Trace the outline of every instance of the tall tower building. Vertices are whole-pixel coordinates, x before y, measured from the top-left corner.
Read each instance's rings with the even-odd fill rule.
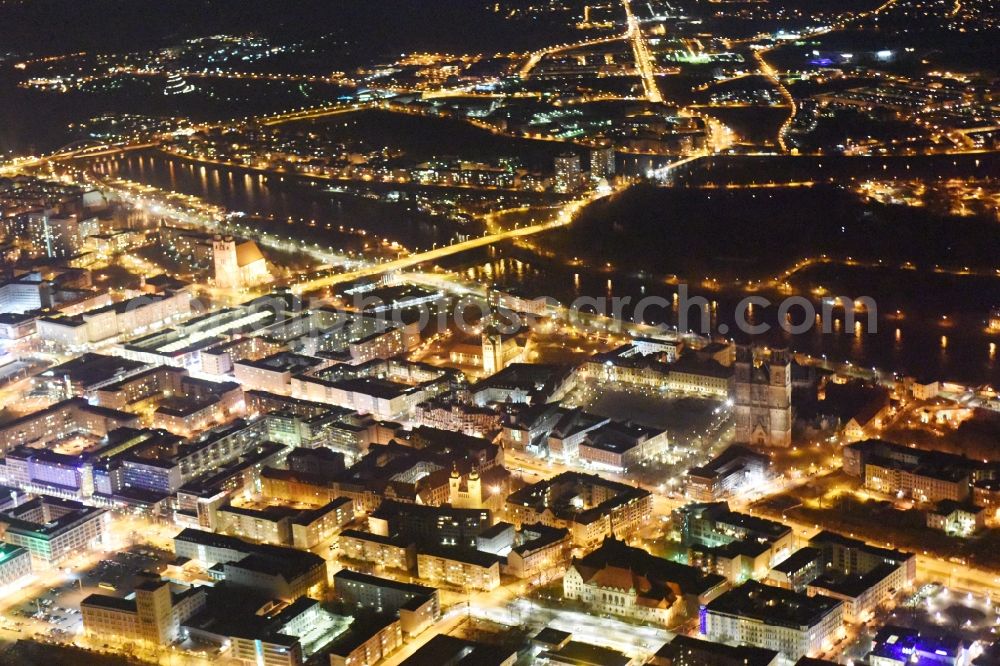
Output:
[[[84,235],[81,223],[77,215],[69,215],[65,216],[51,215],[46,212],[30,215],[28,223],[30,236],[33,245],[37,251],[49,258],[68,258],[80,253],[83,246]]]
[[[748,345],[738,345],[736,350],[734,396],[736,442],[767,446],[784,447],[790,446],[792,418],[791,405],[791,368],[790,355],[786,349],[765,349]]]
[[[478,470],[473,469],[468,476],[467,485],[467,490],[470,503],[481,505],[482,493],[481,481]],[[475,506],[471,508],[480,508]]]
[[[454,464],[449,479],[449,502],[454,506],[457,500],[461,482],[461,475],[457,468]]]
[[[147,581],[135,589],[135,597],[139,633],[148,641],[155,644],[168,644],[176,638],[177,628],[174,622],[172,604],[172,597],[169,584],[159,581]]]
[[[554,165],[555,174],[554,179],[554,188],[557,193],[572,193],[579,189],[581,182],[581,172],[580,159],[578,155],[572,152],[568,152],[559,155],[555,158]]]
[[[590,163],[591,179],[597,181],[604,179],[609,181],[614,177],[615,171],[615,154],[614,147],[608,142],[602,142],[602,144],[592,150],[590,154]]]
[[[495,329],[491,327],[487,327],[482,334],[482,355],[484,372],[488,375],[495,374],[505,367],[504,357],[503,342],[501,334]]]
[[[228,289],[238,288],[241,284],[240,278],[241,274],[237,257],[237,245],[235,239],[231,236],[216,235],[213,240],[213,252],[214,274],[215,283],[219,288]]]
[[[465,484],[463,488],[463,477],[454,466],[449,481],[449,503],[453,508],[468,509],[479,509],[484,508],[482,489],[482,481],[476,468],[469,472],[465,478]]]

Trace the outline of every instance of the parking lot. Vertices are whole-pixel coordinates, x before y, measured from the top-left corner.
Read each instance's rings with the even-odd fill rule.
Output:
[[[93,593],[124,597],[132,592],[142,571],[160,571],[173,557],[172,553],[157,550],[147,546],[134,546],[96,563],[93,567],[82,572],[70,573],[62,584],[48,588],[40,588],[38,594],[8,609],[2,619],[3,627],[19,633],[30,635],[38,634],[57,640],[77,635],[82,631],[82,618],[79,608],[82,600]]]

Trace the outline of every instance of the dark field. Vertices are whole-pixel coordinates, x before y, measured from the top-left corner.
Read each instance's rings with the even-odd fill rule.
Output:
[[[594,265],[608,262],[658,275],[674,274],[683,278],[756,279],[772,277],[799,259],[824,255],[898,264],[909,260],[921,268],[934,265],[994,268],[1000,247],[1000,227],[985,219],[940,217],[919,209],[863,203],[852,193],[827,184],[810,188],[721,190],[658,189],[650,187],[637,187],[591,206],[569,230],[560,230],[544,236],[545,248],[559,255],[579,257]]]

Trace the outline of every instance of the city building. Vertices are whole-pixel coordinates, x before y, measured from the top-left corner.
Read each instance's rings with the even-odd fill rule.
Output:
[[[482,509],[468,509],[454,508],[447,504],[440,506],[426,506],[419,504],[386,500],[375,511],[370,514],[368,522],[371,532],[385,537],[396,536],[416,542],[419,546],[454,546],[462,548],[474,548],[477,536],[490,527],[493,523],[490,510]]]
[[[474,664],[478,666],[514,666],[519,653],[511,648],[459,638],[444,634],[438,634],[401,662],[401,666],[440,666],[444,664]]]
[[[55,287],[53,283],[41,279],[34,274],[7,281],[0,283],[0,313],[11,314],[21,314],[53,306],[52,291]]]
[[[822,531],[810,539],[809,545],[822,551],[827,573],[832,571],[844,576],[864,575],[886,563],[894,567],[889,587],[898,591],[910,588],[915,581],[917,568],[917,559],[914,554],[870,545],[859,540],[850,538],[830,531]]]
[[[382,613],[398,613],[402,630],[409,636],[418,634],[438,620],[441,613],[438,590],[432,587],[400,582],[359,572],[343,569],[334,575],[334,590],[338,598],[345,603],[362,611],[372,611]]]
[[[290,546],[307,550],[332,537],[342,527],[354,518],[353,500],[346,498],[337,498],[321,506],[309,509],[300,509],[277,505],[268,506],[261,509],[224,505],[216,509],[216,530],[221,533],[230,534],[260,543]]]
[[[588,431],[576,447],[576,453],[579,462],[587,466],[624,474],[639,467],[644,463],[660,461],[667,455],[670,449],[667,430],[628,422],[608,421]]]
[[[479,590],[489,592],[499,587],[502,557],[472,549],[462,548],[429,547],[418,549],[417,560],[418,577],[432,584],[446,585],[463,590]]]
[[[756,445],[786,447],[791,445],[792,410],[791,397],[791,361],[788,351],[784,349],[767,350],[746,345],[737,345],[734,380],[734,412],[736,424],[735,442]]]
[[[711,641],[750,645],[781,653],[785,658],[794,659],[822,652],[830,648],[843,633],[843,605],[841,601],[823,596],[809,596],[786,589],[768,586],[754,581],[748,581],[739,587],[724,593],[707,604],[702,611],[701,632]]]
[[[569,641],[563,645],[546,650],[537,655],[540,662],[561,666],[632,666],[634,660],[618,650],[577,641]]]
[[[720,547],[738,541],[755,542],[768,545],[769,551],[768,563],[772,564],[779,562],[792,552],[794,545],[794,534],[791,528],[777,522],[737,512],[731,511],[727,502],[695,503],[678,508],[675,513],[681,534],[682,543],[686,546]]]
[[[421,364],[410,363],[401,359],[377,360],[357,365],[341,364],[305,375],[296,375],[291,378],[291,395],[302,399],[345,407],[364,414],[371,414],[377,419],[392,420],[406,416],[420,403],[449,390],[457,376],[454,371]]]
[[[554,190],[558,193],[571,193],[576,191],[582,186],[582,175],[580,157],[576,153],[566,152],[557,156],[554,161]]]
[[[580,600],[594,613],[606,613],[665,626],[673,626],[686,617],[693,617],[698,609],[722,593],[728,587],[724,578],[714,574],[705,574],[699,569],[654,556],[641,549],[628,546],[622,541],[610,537],[598,548],[582,558],[574,558],[563,579],[564,596],[568,599]]]
[[[468,404],[446,397],[437,397],[415,405],[412,417],[413,422],[419,425],[482,436],[501,430],[501,415],[497,410],[472,404]]]
[[[715,546],[693,545],[688,548],[688,563],[703,570],[723,576],[728,582],[737,585],[750,579],[762,580],[768,573],[772,557],[772,547],[770,543],[747,539],[733,541],[723,545]]]
[[[810,596],[819,594],[843,601],[844,621],[850,623],[862,623],[871,620],[882,606],[890,606],[901,589],[896,587],[899,583],[898,571],[901,567],[896,564],[881,564],[862,574],[844,576],[836,573],[826,574],[810,582],[807,587],[807,592]]]
[[[799,592],[805,592],[808,584],[822,575],[826,568],[822,551],[816,548],[804,547],[797,550],[784,560],[774,565],[767,575],[765,583]]]
[[[367,620],[355,620],[344,634],[338,638],[330,648],[329,657],[330,666],[359,666],[376,664],[403,645],[403,633],[400,620],[387,614]]]
[[[988,478],[992,475],[987,465],[958,455],[914,448],[876,439],[868,439],[843,447],[843,469],[847,474],[861,479],[866,489],[892,496],[906,496],[922,502],[935,503],[944,500],[961,503],[967,501],[972,494],[972,484]]]
[[[682,355],[668,365],[667,388],[672,391],[725,400],[734,394],[734,370],[712,358],[696,352],[689,352]]]
[[[740,493],[760,488],[767,481],[770,460],[768,456],[739,445],[731,445],[704,466],[693,467],[688,469],[685,476],[685,495],[696,502],[715,502]]]
[[[569,530],[574,546],[595,547],[609,537],[628,538],[649,521],[652,511],[652,497],[647,490],[602,478],[598,475],[573,472],[566,472],[525,487],[509,495],[506,508],[512,522],[518,526],[535,523]]]
[[[868,400],[864,402],[860,409],[851,416],[844,425],[843,434],[846,440],[854,442],[869,438],[880,432],[891,411],[891,403],[887,392],[883,390],[874,390]]]
[[[239,465],[243,462],[251,463],[253,473],[258,473],[263,466],[276,459],[285,451],[280,444],[266,441],[263,433],[265,424],[262,420],[252,421],[237,419],[227,424],[211,429],[192,439],[179,438],[166,442],[158,438],[131,448],[121,457],[122,479],[125,486],[170,494],[177,492],[182,486],[208,474],[218,473],[226,465]]]
[[[514,336],[502,334],[493,327],[489,327],[481,333],[481,355],[483,372],[487,375],[493,375],[499,372],[514,362],[519,362],[522,358],[523,350]]]
[[[291,382],[292,376],[324,368],[330,363],[324,359],[283,351],[258,360],[244,359],[233,362],[232,366],[234,378],[243,388],[278,394],[289,394],[291,390]]]
[[[38,497],[0,512],[0,537],[9,544],[22,547],[29,552],[32,559],[40,568],[57,565],[79,553],[102,547],[109,534],[110,514],[104,509],[86,506],[78,502],[50,497]]]
[[[605,180],[610,182],[616,173],[615,156],[614,146],[609,142],[605,142],[591,149],[590,154],[590,171],[591,179],[595,181]]]
[[[502,370],[470,386],[468,390],[475,404],[481,406],[494,403],[510,403],[536,405],[559,400],[575,385],[576,374],[571,367],[543,364],[512,363]]]
[[[30,553],[26,548],[8,543],[0,542],[0,589],[15,585],[20,581],[31,574],[33,570]]]
[[[205,603],[205,589],[195,587],[174,592],[174,585],[168,582],[152,579],[139,584],[132,595],[124,598],[100,594],[91,594],[80,602],[84,632],[95,640],[106,641],[112,639],[122,642],[139,641],[154,645],[168,645],[179,639],[181,625],[203,608]]]
[[[658,650],[647,663],[651,666],[778,666],[780,656],[777,651],[745,645],[733,646],[698,639],[682,635],[678,635]]]
[[[499,552],[495,546],[491,549],[484,547],[481,541],[477,540],[477,549],[506,556],[506,566],[502,568],[502,572],[522,579],[538,576],[543,578],[560,569],[567,563],[571,549],[571,540],[568,530],[561,528],[553,528],[537,524],[522,524],[521,529],[515,534],[513,543],[510,547]]]
[[[219,653],[218,660],[237,663],[241,666],[300,666],[346,633],[355,618],[333,614],[326,610],[320,602],[307,597],[300,597],[290,602],[279,601],[222,583],[207,589],[205,607],[184,623],[182,629],[187,638],[201,645],[217,645]]]
[[[507,286],[491,285],[487,296],[489,304],[493,312],[508,310],[514,313],[527,314],[539,317],[544,316],[548,311],[550,300],[543,296],[531,296],[515,286]]]
[[[254,240],[238,240],[231,236],[216,235],[212,242],[212,257],[215,283],[217,287],[225,289],[236,289],[258,285],[270,279],[265,259]]]
[[[410,572],[416,571],[417,561],[417,554],[416,545],[413,541],[399,537],[390,537],[377,534],[350,529],[346,529],[339,534],[338,541],[341,557],[358,562],[381,566],[388,569],[393,569]]]
[[[323,505],[299,511],[291,520],[291,545],[295,548],[302,550],[308,550],[314,548],[337,535],[341,529],[353,520],[355,516],[354,503],[352,499],[343,497],[338,497]]]
[[[972,500],[973,504],[988,510],[988,518],[996,519],[1000,511],[1000,480],[988,479],[983,479],[974,483],[972,490]]]
[[[84,242],[87,236],[99,232],[99,226],[96,218],[90,217],[82,219],[77,214],[61,215],[46,212],[30,216],[28,226],[31,244],[37,252],[46,257],[56,259],[64,259],[74,257],[84,250]]]
[[[867,659],[871,666],[906,666],[910,664],[941,666],[968,666],[970,659],[970,646],[960,637],[946,633],[936,634],[927,634],[914,629],[889,624],[880,629],[873,640],[872,647]]]
[[[235,537],[210,533],[189,528],[181,531],[174,539],[174,549],[177,556],[195,560],[203,564],[214,579],[223,580],[231,587],[244,589],[273,598],[290,601],[303,596],[320,598],[327,588],[327,575],[326,560],[310,552],[278,546],[251,543]]]
[[[4,453],[17,446],[27,445],[42,447],[52,442],[78,435],[100,438],[120,427],[139,427],[139,417],[127,412],[95,406],[80,398],[71,398],[13,420],[0,427],[0,452]]]
[[[184,319],[191,315],[191,294],[185,290],[160,294],[146,294],[74,315],[46,316],[38,320],[37,329],[38,339],[57,348],[72,352],[84,351],[98,344],[143,335]]]
[[[944,499],[926,513],[926,521],[929,528],[939,530],[953,536],[968,537],[982,530],[985,526],[986,509],[968,502],[961,503]]]

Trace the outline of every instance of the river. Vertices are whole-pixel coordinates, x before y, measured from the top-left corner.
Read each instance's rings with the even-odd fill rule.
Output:
[[[935,276],[914,276],[858,269],[843,281],[844,297],[872,296],[878,305],[875,330],[871,330],[863,313],[859,313],[860,327],[845,326],[840,313],[831,333],[816,327],[804,334],[783,336],[794,350],[868,368],[875,367],[921,377],[935,377],[975,384],[1000,384],[1000,372],[993,343],[1000,343],[1000,336],[990,336],[985,327],[990,304],[1000,303],[1000,281],[990,278],[956,278],[944,284]],[[282,220],[288,217],[318,220],[320,234],[326,222],[364,227],[410,246],[424,246],[450,238],[454,230],[404,204],[391,204],[330,192],[290,176],[267,176],[224,167],[209,167],[154,152],[139,152],[98,160],[92,166],[97,173],[125,178],[192,195],[231,209]],[[672,305],[678,286],[662,281],[609,272],[600,267],[569,268],[562,263],[533,258],[527,251],[504,244],[452,257],[443,265],[478,280],[517,288],[534,295],[548,295],[567,303],[580,296],[630,298],[626,313],[644,296],[659,296]],[[712,318],[713,332],[722,324],[734,331],[738,303],[747,292],[708,290],[692,285],[691,293],[715,302]],[[670,306],[648,310],[646,319],[651,323],[677,325],[678,310]],[[756,321],[776,324],[776,307],[755,309]],[[695,311],[691,310],[690,321],[698,323]],[[763,293],[774,302],[780,296]]]

